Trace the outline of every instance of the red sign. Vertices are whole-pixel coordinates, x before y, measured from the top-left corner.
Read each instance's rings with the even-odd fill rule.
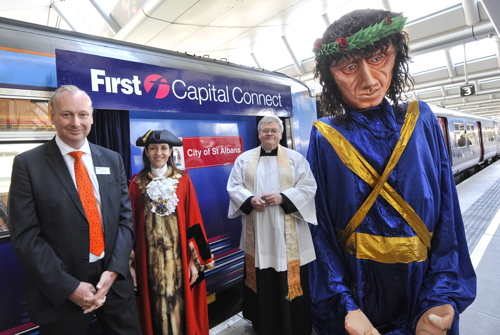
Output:
[[[234,164],[235,159],[243,152],[243,145],[241,136],[218,136],[214,137],[182,137],[183,145],[183,152],[184,166],[186,169],[207,167]]]

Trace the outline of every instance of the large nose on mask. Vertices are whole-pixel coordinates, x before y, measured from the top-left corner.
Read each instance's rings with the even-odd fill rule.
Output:
[[[362,88],[365,89],[369,89],[375,86],[376,86],[377,82],[374,76],[373,75],[374,69],[368,64],[367,60],[362,60],[359,64],[359,71],[362,81]]]

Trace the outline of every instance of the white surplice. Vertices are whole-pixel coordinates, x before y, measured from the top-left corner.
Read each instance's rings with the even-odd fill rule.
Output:
[[[316,258],[308,223],[317,224],[314,198],[317,186],[315,180],[308,163],[302,155],[295,151],[285,148],[288,155],[294,180],[294,187],[281,191],[277,156],[261,156],[258,164],[254,181],[254,195],[245,187],[245,170],[253,151],[261,147],[244,152],[236,160],[228,181],[227,188],[230,198],[228,217],[235,218],[241,215],[243,225],[240,246],[245,251],[245,232],[246,216],[240,209],[241,205],[251,196],[259,197],[265,194],[274,192],[285,194],[299,211],[290,214],[295,218],[299,245],[300,265],[308,264]],[[260,269],[273,268],[278,272],[287,270],[287,259],[284,226],[284,217],[285,213],[282,207],[278,205],[274,206],[267,205],[263,212],[252,211],[249,215],[253,215],[255,243],[255,266]]]

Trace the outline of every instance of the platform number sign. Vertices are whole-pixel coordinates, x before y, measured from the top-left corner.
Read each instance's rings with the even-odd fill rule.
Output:
[[[472,85],[465,85],[460,87],[460,95],[461,97],[465,97],[475,95],[475,86],[471,84]]]

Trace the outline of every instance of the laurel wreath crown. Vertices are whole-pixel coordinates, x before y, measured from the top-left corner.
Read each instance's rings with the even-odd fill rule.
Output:
[[[344,38],[345,37],[337,38],[335,42],[324,44],[322,43],[321,39],[317,39],[314,45],[313,51],[317,57],[330,55],[338,53],[345,54],[362,49],[390,35],[400,32],[403,28],[408,17],[397,16],[392,18],[388,18],[378,23],[361,30],[350,37]]]

